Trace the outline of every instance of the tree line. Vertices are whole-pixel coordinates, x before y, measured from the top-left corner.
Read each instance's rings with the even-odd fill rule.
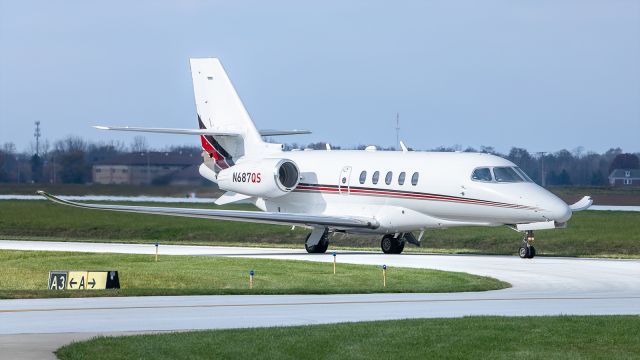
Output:
[[[33,151],[17,152],[13,143],[5,143],[0,148],[0,182],[25,183],[91,183],[92,166],[96,163],[125,153],[140,153],[154,150],[149,148],[144,137],[138,135],[128,146],[119,141],[103,142],[91,142],[75,136],[69,136],[49,146],[48,142],[43,143],[38,154]],[[581,148],[570,151],[563,149],[556,152],[544,153],[531,153],[522,148],[514,147],[506,154],[499,153],[493,147],[469,148],[463,150],[459,147],[439,147],[428,151],[458,151],[491,153],[505,158],[520,166],[536,183],[548,186],[608,186],[608,176],[615,168],[640,169],[639,154],[624,153],[621,148],[612,148],[603,153],[586,152]],[[326,150],[326,143],[318,142],[304,145],[295,143],[285,145],[285,150],[307,149]],[[197,147],[185,146],[173,146],[161,150],[167,152],[177,152],[199,154],[201,150]],[[393,147],[377,148],[381,150],[397,150]],[[363,144],[350,149],[364,149]],[[332,145],[333,149],[349,149]]]
[[[129,146],[120,141],[98,142],[87,141],[77,136],[70,136],[55,142],[51,147],[47,141],[39,146],[40,150],[37,154],[32,148],[31,151],[17,152],[14,143],[4,143],[0,149],[0,183],[65,183],[82,184],[92,182],[92,168],[94,164],[121,155],[129,153],[142,153],[154,151],[173,153],[193,154],[200,155],[200,149],[188,146],[170,146],[163,149],[153,149],[148,146],[144,137],[137,135]]]

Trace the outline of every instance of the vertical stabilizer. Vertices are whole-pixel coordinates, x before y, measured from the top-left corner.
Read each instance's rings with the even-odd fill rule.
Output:
[[[190,61],[196,106],[200,128],[210,129],[214,131],[238,132],[241,136],[219,136],[205,135],[201,136],[202,149],[208,152],[210,157],[215,160],[216,171],[234,165],[234,160],[242,156],[257,156],[264,153],[271,146],[264,142],[238,96],[219,60],[215,58],[190,59]]]

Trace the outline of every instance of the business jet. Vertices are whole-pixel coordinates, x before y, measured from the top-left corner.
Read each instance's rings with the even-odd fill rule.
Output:
[[[468,226],[507,226],[524,234],[519,253],[520,258],[534,258],[534,230],[564,228],[574,212],[586,209],[593,203],[588,195],[571,206],[535,183],[515,164],[495,155],[480,153],[409,151],[403,143],[400,151],[380,151],[371,146],[363,150],[332,150],[328,145],[326,150],[284,151],[282,145],[263,141],[264,136],[304,134],[305,130],[257,130],[217,58],[190,59],[199,129],[183,129],[95,126],[103,130],[199,135],[203,153],[203,162],[198,169],[201,176],[217,184],[225,193],[214,202],[219,205],[248,200],[262,211],[245,211],[114,205],[80,203],[64,200],[42,191],[37,192],[55,202],[82,208],[199,218],[300,226],[311,230],[306,238],[305,247],[309,253],[326,253],[331,234],[344,233],[380,235],[382,252],[389,254],[401,254],[407,242],[419,246],[426,229]]]

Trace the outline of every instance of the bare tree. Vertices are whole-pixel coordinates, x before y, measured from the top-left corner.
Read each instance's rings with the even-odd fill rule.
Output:
[[[16,152],[16,148],[15,144],[11,142],[6,142],[8,143],[4,143],[2,147],[2,150],[4,153],[14,155]]]
[[[60,178],[65,183],[84,183],[88,178],[89,171],[85,165],[85,157],[87,148],[87,144],[81,137],[70,136],[55,143],[55,155],[60,168]]]
[[[146,152],[148,149],[148,144],[145,136],[135,136],[132,141],[130,147],[130,151],[133,152]]]

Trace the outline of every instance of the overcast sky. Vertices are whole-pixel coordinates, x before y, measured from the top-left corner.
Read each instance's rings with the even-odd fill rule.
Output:
[[[440,146],[493,146],[503,152],[516,145],[534,151],[553,151],[580,147],[599,152],[618,145],[627,151],[640,152],[640,1],[601,0],[497,1],[187,1],[58,1],[0,0],[0,143],[12,141],[23,151],[33,139],[33,121],[41,120],[43,136],[52,141],[73,133],[95,141],[115,139],[129,143],[135,134],[96,131],[89,126],[96,124],[193,128],[197,126],[188,58],[219,56],[258,128],[311,129],[314,134],[279,139],[289,142],[327,141],[337,145],[378,144],[391,147],[395,142],[395,113],[400,112],[401,137],[409,146],[424,149]],[[197,138],[165,135],[147,135],[150,145],[198,144]]]

